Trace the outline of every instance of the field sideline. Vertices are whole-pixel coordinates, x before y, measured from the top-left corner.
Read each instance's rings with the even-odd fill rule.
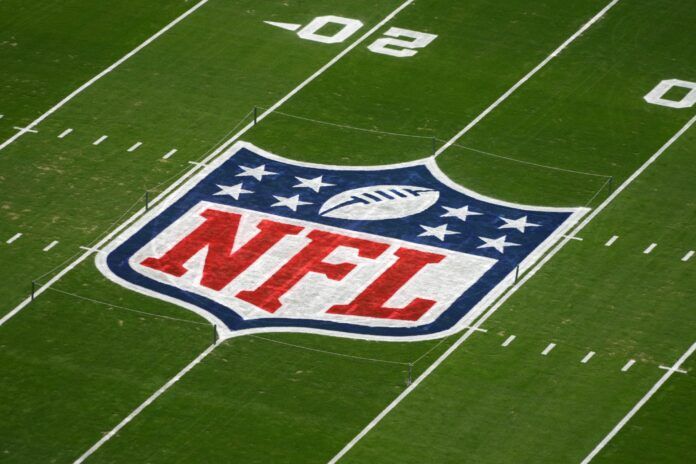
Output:
[[[691,60],[696,50],[688,32],[696,17],[687,1],[612,1],[456,2],[437,0],[352,2],[153,1],[120,0],[109,7],[72,0],[32,6],[12,0],[0,3],[0,59],[8,77],[0,101],[0,257],[1,316],[0,333],[0,427],[2,462],[590,462],[687,462],[695,456],[693,391],[694,299],[696,217],[694,108],[653,105],[643,98],[665,79],[696,82]],[[127,290],[106,279],[93,265],[96,254],[124,224],[154,205],[238,138],[294,160],[337,165],[376,165],[416,160],[436,154],[439,167],[453,180],[480,193],[507,201],[550,206],[587,206],[593,209],[583,222],[480,319],[472,330],[442,339],[408,343],[362,341],[308,334],[272,333],[216,342],[211,325],[182,307]],[[304,24],[323,14],[361,20],[364,27],[342,43],[308,41],[263,21]],[[391,26],[438,35],[432,42],[405,60],[375,53],[367,47]],[[688,97],[678,87],[664,96],[674,102]]]

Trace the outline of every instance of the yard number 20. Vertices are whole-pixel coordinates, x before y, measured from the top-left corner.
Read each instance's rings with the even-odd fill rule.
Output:
[[[419,48],[424,48],[438,36],[436,35],[394,27],[392,27],[383,35],[387,36],[378,39],[367,47],[371,52],[402,58],[414,56]],[[360,29],[364,24],[359,20],[330,15],[316,18],[297,32],[298,36],[303,39],[324,43],[339,43],[344,41]],[[334,24],[342,26],[329,35],[321,34],[320,30],[329,24]]]

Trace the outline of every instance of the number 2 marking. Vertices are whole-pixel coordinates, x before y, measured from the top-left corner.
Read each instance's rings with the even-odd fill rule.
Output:
[[[391,27],[384,35],[387,36],[376,40],[376,41],[367,47],[372,52],[401,58],[413,56],[418,53],[416,49],[425,47],[435,39],[437,35],[414,31],[395,27]],[[413,40],[406,40],[398,39],[398,37],[406,37]],[[389,48],[391,47],[401,47],[399,48]]]

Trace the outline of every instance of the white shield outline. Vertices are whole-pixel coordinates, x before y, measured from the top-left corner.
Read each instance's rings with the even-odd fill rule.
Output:
[[[108,243],[95,258],[96,267],[110,280],[124,287],[142,294],[183,307],[201,316],[215,326],[220,340],[253,333],[309,333],[357,339],[389,341],[418,341],[442,338],[460,332],[468,327],[499,297],[515,283],[515,269],[503,278],[456,323],[448,329],[442,331],[419,335],[393,336],[364,334],[335,330],[294,326],[284,327],[262,327],[233,330],[210,312],[198,306],[133,283],[115,274],[107,265],[107,257],[134,234],[172,205],[242,149],[247,149],[258,155],[271,160],[296,166],[341,171],[375,171],[416,166],[424,166],[439,182],[452,189],[477,200],[502,206],[541,212],[555,212],[570,213],[569,217],[550,235],[518,264],[519,272],[522,273],[533,265],[591,209],[584,207],[548,207],[519,204],[500,200],[480,194],[456,183],[440,170],[433,156],[415,161],[385,165],[363,166],[345,166],[311,163],[294,160],[270,153],[248,142],[238,141],[226,149],[223,153],[171,193]]]

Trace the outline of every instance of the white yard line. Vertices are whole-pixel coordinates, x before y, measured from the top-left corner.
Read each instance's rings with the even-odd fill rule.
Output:
[[[552,59],[556,57],[566,48],[598,21],[613,7],[620,1],[618,0],[612,0],[609,4],[581,27],[576,33],[571,36],[534,68],[516,83],[480,114],[459,132],[436,151],[434,156],[437,157],[456,142],[471,129],[475,126],[491,112],[516,91],[539,71],[547,65]]]
[[[660,364],[659,369],[666,370],[672,370],[677,373],[686,374],[687,374],[687,371],[682,369],[676,368],[673,367],[675,366],[667,366],[661,365]]]
[[[100,144],[108,138],[108,136],[104,135],[103,135],[97,139],[93,142],[93,146],[94,144],[95,146]]]
[[[593,459],[626,424],[647,402],[661,387],[674,373],[679,371],[681,366],[693,353],[696,349],[696,343],[693,343],[690,347],[675,363],[650,389],[634,406],[599,443],[580,464],[589,464]]]
[[[484,322],[500,307],[526,282],[561,249],[569,242],[570,238],[565,237],[532,268],[522,276],[520,280],[512,287],[489,309],[478,319],[471,329],[467,330],[462,336],[408,387],[379,414],[335,456],[328,463],[333,464],[340,459],[371,430],[392,410],[406,397],[473,333],[472,329],[478,327]],[[655,153],[647,160],[608,197],[594,210],[567,236],[575,236],[583,229],[623,191],[653,163],[696,122],[696,116],[694,116]]]
[[[69,128],[65,130],[58,135],[58,138],[63,138],[70,134],[73,130],[72,128]]]
[[[71,100],[100,79],[111,72],[119,66],[165,33],[177,24],[208,2],[208,0],[202,0],[192,7],[142,43],[138,46],[98,74],[69,94],[58,103],[40,116],[28,125],[26,129],[32,129],[43,121]],[[20,137],[25,132],[19,132],[8,139],[0,145],[0,151],[1,151]]]
[[[177,152],[177,149],[172,149],[163,156],[163,159],[167,159],[169,158]]]
[[[14,235],[6,241],[7,244],[11,244],[18,239],[24,234],[21,233],[17,233]]]
[[[585,364],[590,361],[590,359],[595,355],[595,351],[591,351],[586,354],[586,355],[581,361],[581,363]]]
[[[133,145],[126,151],[131,152],[132,152],[138,149],[142,144],[142,142],[138,142]]]
[[[28,126],[29,127],[22,127],[14,126],[13,129],[18,130],[18,135],[21,135],[25,133],[38,133],[38,131]]]
[[[636,361],[634,359],[630,359],[622,368],[621,370],[622,372],[626,372],[634,365]]]
[[[349,52],[392,19],[415,0],[407,0],[366,33],[347,47],[282,98],[270,108],[257,117],[257,121],[267,117],[271,112],[279,107],[306,86],[335,64]],[[38,296],[91,255],[92,251],[86,251],[75,260],[58,273],[44,285],[36,289],[34,297]],[[93,247],[100,249],[115,236],[146,212],[146,208],[142,208],[108,234]],[[216,157],[255,125],[252,121],[201,161],[203,165]],[[195,166],[150,201],[150,207],[167,196],[199,169],[200,166]],[[0,319],[0,327],[32,302],[32,297],[28,297]]]
[[[615,241],[620,237],[616,235],[613,235],[605,244],[605,246],[610,247],[608,246],[612,246]]]
[[[689,260],[694,254],[694,250],[687,252],[681,260],[681,261],[685,262]]]
[[[549,343],[545,349],[543,350],[541,354],[545,356],[547,355],[555,348],[556,344],[554,343]]]
[[[657,245],[656,243],[651,243],[643,252],[643,254],[648,254],[652,252]]]
[[[220,344],[216,342],[201,353],[192,361],[142,403],[119,423],[76,460],[75,459],[74,464],[80,464],[95,452],[105,443],[111,439],[115,435],[133,419],[152,403],[205,358]]]
[[[60,242],[57,241],[53,241],[45,247],[43,249],[44,252],[46,252],[50,250],[54,247]]]
[[[508,346],[515,340],[516,336],[514,335],[510,335],[502,344],[501,346],[506,347]]]

